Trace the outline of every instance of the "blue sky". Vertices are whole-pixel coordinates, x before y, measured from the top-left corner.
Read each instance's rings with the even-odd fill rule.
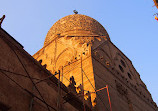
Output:
[[[158,40],[158,22],[154,18],[153,14],[158,13],[158,9],[152,5],[154,5],[153,0],[1,0],[0,5],[0,17],[5,13],[6,17],[2,25],[3,30],[4,29],[18,41],[23,45],[25,50],[32,55],[36,52],[43,47],[44,40],[47,33],[51,26],[58,20],[63,17],[67,15],[73,14],[73,10],[75,9],[81,14],[87,15],[97,20],[104,26],[108,33],[110,37],[112,42],[132,61],[137,71],[139,72],[142,79],[145,83],[149,91],[150,91],[155,102],[158,104],[158,76],[157,72],[158,60],[158,50],[157,52],[158,46],[157,42]]]

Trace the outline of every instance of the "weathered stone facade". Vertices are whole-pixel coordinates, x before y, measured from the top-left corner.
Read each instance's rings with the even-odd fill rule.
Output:
[[[59,82],[57,78],[51,73],[46,69],[45,68],[45,64],[44,66],[40,65],[41,61],[37,61],[22,48],[24,47],[15,40],[6,32],[2,29],[0,27],[0,87],[0,111],[56,111],[60,109],[62,111],[82,111],[83,107],[82,98],[78,97],[80,95],[79,94],[71,92],[64,84],[60,83],[60,89],[58,85]],[[91,110],[90,103],[86,103],[88,104],[84,107],[89,111]],[[61,104],[59,108],[58,106],[59,102]],[[89,101],[85,101],[85,103],[87,102]],[[59,100],[60,97],[60,102]]]
[[[140,78],[140,76],[133,66],[131,61],[110,41],[108,34],[101,24],[92,18],[87,16],[78,14],[73,14],[75,15],[70,15],[63,18],[56,22],[51,28],[48,32],[45,40],[44,47],[37,52],[33,57],[38,60],[43,60],[43,65],[47,63],[47,69],[53,73],[58,70],[62,70],[62,74],[60,79],[67,87],[69,82],[66,78],[74,77],[76,81],[76,87],[80,86],[83,81],[84,94],[88,91],[91,92],[91,98],[93,105],[97,111],[101,111],[110,110],[108,95],[106,89],[99,91],[96,93],[92,93],[108,85],[109,89],[112,107],[113,111],[155,111],[157,107],[153,101],[151,95],[147,89],[145,85]]]
[[[59,111],[92,111],[90,110],[99,111],[110,111],[110,107],[109,103],[108,94],[105,86],[108,86],[110,96],[112,111],[156,111],[158,110],[157,106],[153,100],[150,93],[141,79],[139,74],[133,66],[131,61],[112,43],[107,32],[101,24],[92,18],[85,15],[77,14],[73,14],[65,17],[56,22],[48,32],[42,49],[41,49],[32,57],[24,50],[22,45],[15,40],[6,32],[0,28],[0,86],[0,111],[38,111],[52,111],[56,110]],[[83,97],[83,92],[84,94],[84,100]]]

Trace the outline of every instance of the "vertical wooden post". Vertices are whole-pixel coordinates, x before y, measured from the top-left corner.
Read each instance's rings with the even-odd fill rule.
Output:
[[[57,111],[60,111],[60,69],[58,72],[58,96],[57,107]]]
[[[82,62],[82,54],[81,57],[81,74],[82,78],[81,76],[82,80],[82,86],[83,90],[82,88],[83,101],[83,105],[84,111],[85,111],[84,96],[84,84],[83,75]]]
[[[62,74],[61,77],[62,75],[61,82],[63,83],[63,65],[61,70],[62,70],[61,74],[62,72]]]
[[[112,111],[111,103],[110,98],[108,87],[108,85],[106,85],[107,91],[109,102],[110,107],[110,111]]]

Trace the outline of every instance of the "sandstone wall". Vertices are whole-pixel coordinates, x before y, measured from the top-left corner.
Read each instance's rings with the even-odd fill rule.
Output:
[[[29,55],[18,42],[17,42],[6,32],[2,29],[0,29],[0,110],[4,111],[8,111],[6,110],[9,109],[9,111],[29,111],[27,110],[34,111],[48,111],[47,106],[44,102],[42,102],[38,99],[36,98],[42,99],[40,95],[34,86],[32,82],[33,81],[35,83],[43,79],[48,78],[48,76],[53,75],[47,70],[38,62]],[[53,76],[51,78],[37,84],[36,85],[36,86],[40,92],[46,103],[52,107],[49,107],[50,111],[58,110],[57,109],[58,93],[58,89],[57,84],[58,80]],[[61,109],[64,111],[68,111],[72,110],[73,111],[77,111],[77,109],[71,105],[62,98],[61,97],[61,102],[66,104],[62,104]],[[67,88],[63,85],[62,84],[61,95],[63,96],[67,94],[68,93]],[[37,98],[35,96],[34,98],[32,106],[32,110],[30,110],[31,106],[30,105],[33,97],[32,96],[28,91],[34,94]],[[32,79],[32,81],[30,79],[28,76],[28,73]]]
[[[101,41],[95,40],[92,46],[92,52],[94,75],[95,79],[96,89],[104,88],[107,84],[109,87],[109,91],[111,100],[112,108],[113,110],[122,111],[155,111],[157,107],[155,103],[154,103],[150,94],[145,85],[140,78],[140,76],[135,69],[132,64],[130,60],[115,46],[109,41]],[[103,90],[98,92],[97,97],[97,108],[98,110],[102,110],[103,107],[104,109],[105,110],[110,110],[109,101],[108,102],[107,90]],[[105,102],[103,104],[102,100],[103,101]]]

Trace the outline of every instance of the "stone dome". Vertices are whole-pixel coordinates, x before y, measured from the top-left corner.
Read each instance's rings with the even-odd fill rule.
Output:
[[[109,36],[107,32],[104,28],[99,22],[92,18],[88,16],[80,14],[72,14],[74,15],[69,15],[64,17],[59,20],[52,26],[48,32],[46,37],[45,39],[44,46],[51,42],[55,38],[57,37],[57,34],[63,35],[66,36],[64,35],[68,35],[73,32],[74,32],[75,35],[78,32],[76,31],[80,31],[80,36],[82,33],[82,32],[93,35],[103,36],[109,39]]]

